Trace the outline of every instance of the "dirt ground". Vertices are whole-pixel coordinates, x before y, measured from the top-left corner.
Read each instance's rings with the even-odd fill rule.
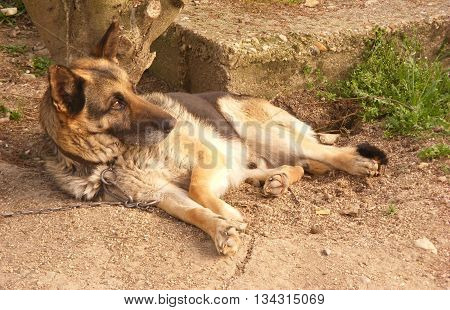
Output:
[[[450,191],[443,167],[450,164],[447,158],[422,165],[416,154],[419,149],[439,141],[404,138],[386,139],[378,124],[359,125],[356,134],[342,136],[338,144],[347,145],[367,141],[384,149],[389,155],[390,162],[382,176],[375,178],[352,177],[339,172],[321,177],[305,177],[283,197],[271,199],[264,198],[258,189],[245,184],[227,194],[225,200],[240,210],[247,218],[250,224],[240,251],[233,257],[219,256],[208,236],[196,228],[181,222],[156,209],[146,212],[115,207],[83,208],[59,213],[0,218],[0,289],[449,289],[449,257]],[[0,102],[11,109],[19,109],[23,115],[21,120],[0,123],[0,212],[70,205],[77,202],[58,190],[44,170],[37,151],[42,135],[37,119],[38,103],[46,87],[46,77],[33,78],[23,74],[29,69],[32,52],[14,57],[0,51]],[[20,23],[18,30],[0,24],[0,45],[24,44],[31,48],[40,44],[34,27],[26,23]],[[277,104],[286,105],[292,100],[304,103],[305,111],[291,111],[307,119],[323,104],[312,97],[300,93],[278,98]],[[437,248],[437,254],[415,247],[414,240],[427,237]],[[168,90],[164,83],[148,78],[140,85],[146,89]],[[318,215],[316,211],[329,208],[330,215]],[[352,216],[341,214],[349,209],[357,212]],[[318,127],[321,121],[309,119]]]

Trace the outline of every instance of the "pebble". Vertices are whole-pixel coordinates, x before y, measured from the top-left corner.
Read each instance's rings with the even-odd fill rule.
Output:
[[[36,79],[36,76],[34,74],[30,73],[25,73],[22,75],[25,79],[32,80]]]
[[[5,123],[9,121],[10,120],[9,117],[2,117],[4,118],[0,118],[0,123]]]
[[[355,205],[353,205],[341,211],[340,214],[349,216],[354,217],[358,216],[360,208],[359,206]]]
[[[319,139],[322,144],[331,145],[335,144],[340,135],[338,134],[319,134]]]
[[[288,38],[284,35],[283,34],[279,34],[278,36],[280,39],[281,40],[284,42],[288,42]]]
[[[323,232],[323,229],[318,225],[315,225],[311,226],[309,233],[310,232],[312,234],[319,234]]]
[[[10,7],[12,8],[8,8],[0,9],[1,13],[6,16],[11,16],[16,15],[18,11],[16,7]]]
[[[359,278],[362,283],[367,285],[368,284],[372,281],[366,276],[360,276],[360,278]]]
[[[147,13],[148,17],[153,18],[157,18],[161,13],[161,5],[160,1],[150,1],[147,8]]]
[[[329,215],[331,213],[330,209],[327,209],[326,208],[322,209],[316,210],[316,215]]]
[[[331,250],[328,248],[324,248],[322,251],[322,253],[324,256],[328,256],[331,255]]]
[[[446,176],[440,176],[442,177],[438,177],[438,180],[441,182],[446,183],[447,181],[447,180]]]
[[[34,52],[35,55],[42,56],[49,56],[50,54],[49,50],[46,48],[39,50]]]
[[[328,48],[322,43],[317,41],[313,44],[322,52],[324,52],[328,50]]]
[[[11,38],[16,38],[17,36],[20,32],[18,29],[14,29],[7,35]]]
[[[257,45],[261,44],[260,43],[259,41],[256,37],[252,37],[254,38],[251,38],[251,42]]]
[[[437,250],[433,243],[425,237],[422,238],[418,239],[414,242],[414,244],[415,246],[422,249],[431,251],[432,253],[437,254]]]
[[[418,167],[420,169],[424,169],[428,167],[429,165],[429,163],[427,163],[423,162],[419,164]]]
[[[365,5],[368,6],[375,4],[379,1],[377,0],[369,0],[365,2]]]
[[[40,42],[38,43],[32,47],[33,52],[34,51],[38,51],[44,49],[45,49],[45,47],[44,43]]]
[[[320,4],[320,1],[318,0],[306,0],[305,2],[305,6],[308,7],[314,7]]]
[[[310,49],[309,49],[312,56],[315,56],[320,54],[320,50],[319,48],[315,46],[311,46]]]

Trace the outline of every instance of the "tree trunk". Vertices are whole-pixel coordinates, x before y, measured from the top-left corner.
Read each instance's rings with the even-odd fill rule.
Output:
[[[117,18],[121,26],[121,33],[118,57],[120,64],[129,74],[131,79],[136,82],[140,79],[143,73],[151,64],[156,55],[150,52],[150,45],[158,36],[162,34],[178,15],[184,4],[182,0],[48,0],[44,1],[24,0],[27,11],[56,63],[67,65],[74,59],[81,56],[87,56],[97,43],[108,28],[114,18]]]

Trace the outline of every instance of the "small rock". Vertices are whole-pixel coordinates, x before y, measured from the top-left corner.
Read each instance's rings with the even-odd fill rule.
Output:
[[[10,7],[12,8],[8,8],[0,9],[1,13],[6,16],[11,16],[16,15],[18,11],[16,7]]]
[[[446,183],[447,181],[447,180],[446,176],[440,176],[442,177],[438,177],[438,180],[441,182]]]
[[[40,56],[50,56],[50,53],[48,49],[46,48],[39,50],[34,53],[35,55]]]
[[[38,43],[32,47],[32,50],[35,52],[40,50],[45,49],[45,47],[44,43],[40,42]]]
[[[323,133],[319,134],[319,139],[322,144],[331,145],[335,144],[340,135],[338,134],[321,134]]]
[[[331,194],[327,193],[325,193],[323,199],[327,201],[331,201],[333,198],[333,196]]]
[[[324,52],[328,50],[326,46],[322,43],[317,41],[313,44],[322,52]]]
[[[437,254],[437,250],[433,243],[425,237],[424,237],[420,239],[417,239],[414,243],[415,246],[422,249],[431,251],[432,253]]]
[[[331,255],[331,250],[328,248],[324,248],[322,251],[322,253],[324,256],[328,256]]]
[[[368,6],[372,5],[378,2],[378,0],[369,0],[365,2],[365,5]]]
[[[266,51],[270,49],[271,48],[267,45],[263,45],[262,48],[263,51]]]
[[[14,29],[7,35],[11,38],[16,38],[17,36],[20,32],[18,29]]]
[[[433,130],[433,131],[437,133],[445,131],[443,130],[445,129],[441,126],[436,126],[438,127],[434,127]]]
[[[315,46],[311,46],[309,50],[310,50],[310,54],[313,56],[316,56],[320,54],[320,49],[314,45]]]
[[[323,232],[323,229],[318,225],[315,225],[311,226],[309,233],[310,232],[312,234],[319,234]]]
[[[160,1],[150,1],[147,7],[147,16],[154,19],[160,16],[161,12],[161,5]]]
[[[280,39],[281,40],[284,42],[288,42],[288,38],[284,35],[283,34],[279,34],[278,36]]]
[[[260,44],[259,40],[255,37],[253,37],[252,39],[251,37],[251,42],[256,45],[259,45]]]
[[[0,123],[5,123],[9,121],[10,120],[9,117],[2,117],[4,118],[0,118]]]
[[[366,285],[370,283],[371,281],[368,277],[364,276],[360,276],[360,278],[359,278],[362,283]]]
[[[428,163],[423,162],[419,164],[418,167],[418,168],[423,170],[424,169],[428,167],[429,165],[429,163]]]
[[[311,7],[311,8],[316,6],[320,4],[320,1],[318,0],[306,0],[305,2],[305,6],[307,7]]]
[[[25,73],[22,75],[25,79],[32,80],[36,79],[36,76],[33,74],[29,73]]]
[[[25,155],[29,155],[31,152],[31,150],[29,149],[24,152]]]
[[[327,209],[326,208],[322,209],[316,210],[316,214],[319,215],[329,215],[330,213],[330,209]]]
[[[353,217],[357,217],[359,214],[360,207],[356,205],[353,205],[341,211],[340,214],[349,216]]]

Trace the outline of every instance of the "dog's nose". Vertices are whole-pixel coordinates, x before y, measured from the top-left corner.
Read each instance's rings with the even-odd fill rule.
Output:
[[[160,124],[160,128],[163,132],[168,133],[170,133],[173,129],[175,127],[176,123],[177,122],[175,118],[169,118],[171,119],[166,119],[162,120]]]

